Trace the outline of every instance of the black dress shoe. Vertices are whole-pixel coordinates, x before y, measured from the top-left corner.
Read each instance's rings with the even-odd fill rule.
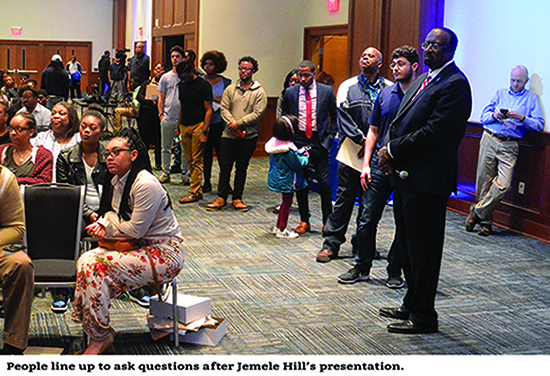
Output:
[[[380,311],[379,312],[380,316],[397,319],[404,320],[408,320],[410,315],[410,312],[403,307],[396,307],[398,308],[390,307],[383,307],[378,310]]]
[[[407,334],[437,333],[438,332],[438,328],[437,324],[426,326],[421,326],[416,324],[409,320],[402,322],[398,322],[392,323],[387,326],[388,332],[392,333]]]
[[[465,228],[467,232],[472,232],[477,224],[481,223],[482,219],[472,210],[467,219],[465,224]]]
[[[6,343],[4,343],[4,345],[2,349],[0,349],[0,354],[3,355],[23,355],[25,349],[20,349],[16,347],[10,345]]]

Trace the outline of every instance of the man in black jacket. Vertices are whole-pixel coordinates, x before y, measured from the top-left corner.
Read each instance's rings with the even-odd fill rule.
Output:
[[[434,28],[427,36],[422,46],[424,53],[424,62],[431,70],[419,77],[407,91],[394,120],[390,125],[389,142],[379,151],[379,163],[384,172],[394,177],[395,181],[394,211],[396,222],[396,236],[399,253],[408,287],[402,306],[397,308],[380,308],[381,316],[405,320],[388,325],[388,331],[395,333],[432,333],[438,331],[437,313],[434,308],[445,234],[446,206],[450,193],[456,189],[458,164],[458,147],[464,135],[472,106],[472,99],[469,81],[452,60],[459,40],[453,31],[445,28]],[[395,178],[397,173],[402,178]]]

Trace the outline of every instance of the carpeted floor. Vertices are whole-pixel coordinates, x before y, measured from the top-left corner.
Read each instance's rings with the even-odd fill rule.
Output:
[[[146,310],[125,299],[115,300],[111,309],[113,326],[118,332],[114,346],[117,354],[233,354],[248,355],[291,354],[295,355],[348,354],[550,354],[550,260],[550,245],[502,230],[487,239],[463,231],[464,216],[448,211],[447,235],[436,305],[440,318],[440,332],[436,334],[406,336],[387,333],[386,326],[391,321],[378,316],[378,307],[399,305],[405,290],[391,290],[384,286],[386,276],[386,255],[393,237],[393,215],[388,207],[379,228],[378,247],[384,259],[374,262],[371,281],[348,285],[338,284],[336,277],[350,268],[352,261],[349,242],[343,246],[340,259],[324,264],[315,263],[315,256],[322,243],[319,195],[311,194],[313,231],[297,239],[277,239],[270,233],[277,216],[271,212],[280,196],[266,189],[268,159],[258,159],[251,162],[244,200],[252,209],[245,214],[229,208],[220,212],[206,212],[205,205],[217,198],[214,193],[206,194],[204,200],[183,206],[176,201],[187,192],[188,187],[167,184],[185,239],[187,258],[186,266],[179,277],[179,290],[188,294],[211,297],[213,316],[227,318],[227,334],[217,347],[182,345],[176,350],[169,341],[152,342],[146,326]],[[63,347],[66,353],[73,352],[81,336],[81,328],[69,320],[70,314],[57,315],[49,311],[50,297],[35,299],[31,323],[30,346]],[[297,211],[292,211],[290,225],[298,225]],[[348,236],[355,227],[352,219]]]

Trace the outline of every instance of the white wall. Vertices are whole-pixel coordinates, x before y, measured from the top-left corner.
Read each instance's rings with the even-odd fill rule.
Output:
[[[132,50],[134,42],[139,41],[146,41],[147,51],[146,49],[146,54],[150,56],[151,54],[152,40],[152,4],[153,0],[133,0],[127,2],[127,23],[126,38],[125,45]],[[129,55],[129,56],[133,56],[133,50]]]
[[[471,120],[479,121],[481,110],[491,99],[497,89],[509,86],[510,70],[516,65],[521,64],[527,67],[531,76],[528,88],[540,95],[543,110],[550,109],[550,95],[544,92],[545,78],[549,78],[550,44],[550,27],[548,21],[550,10],[550,2],[538,0],[515,1],[511,0],[485,0],[481,1],[445,0],[445,25],[455,31],[459,38],[459,45],[455,60],[468,76],[473,89],[474,105]],[[550,129],[548,121],[545,126],[546,132]]]
[[[228,69],[224,74],[234,80],[238,79],[237,64],[239,58],[246,55],[252,56],[259,61],[260,69],[254,78],[261,82],[269,96],[279,96],[285,75],[302,60],[304,27],[348,24],[348,0],[340,0],[340,11],[336,13],[327,13],[325,0],[201,0],[199,46],[198,56],[207,51],[215,49],[224,52],[228,61]]]
[[[96,65],[104,50],[112,48],[112,12],[113,4],[112,0],[4,0],[0,7],[0,39],[47,40],[93,41],[92,67]],[[11,35],[11,27],[22,27],[22,35],[15,37]]]

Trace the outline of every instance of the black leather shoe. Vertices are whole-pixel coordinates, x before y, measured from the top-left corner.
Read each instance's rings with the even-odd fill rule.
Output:
[[[408,320],[410,315],[410,312],[403,307],[396,307],[398,308],[390,307],[383,307],[378,310],[380,311],[379,312],[380,316],[397,319],[404,320]]]
[[[6,343],[4,343],[4,345],[2,349],[0,349],[0,354],[3,355],[23,355],[25,349],[20,349],[16,347],[10,345]]]
[[[437,324],[426,326],[420,326],[416,324],[409,320],[405,321],[392,323],[387,326],[388,332],[392,333],[407,334],[437,333],[438,332],[438,328]]]

